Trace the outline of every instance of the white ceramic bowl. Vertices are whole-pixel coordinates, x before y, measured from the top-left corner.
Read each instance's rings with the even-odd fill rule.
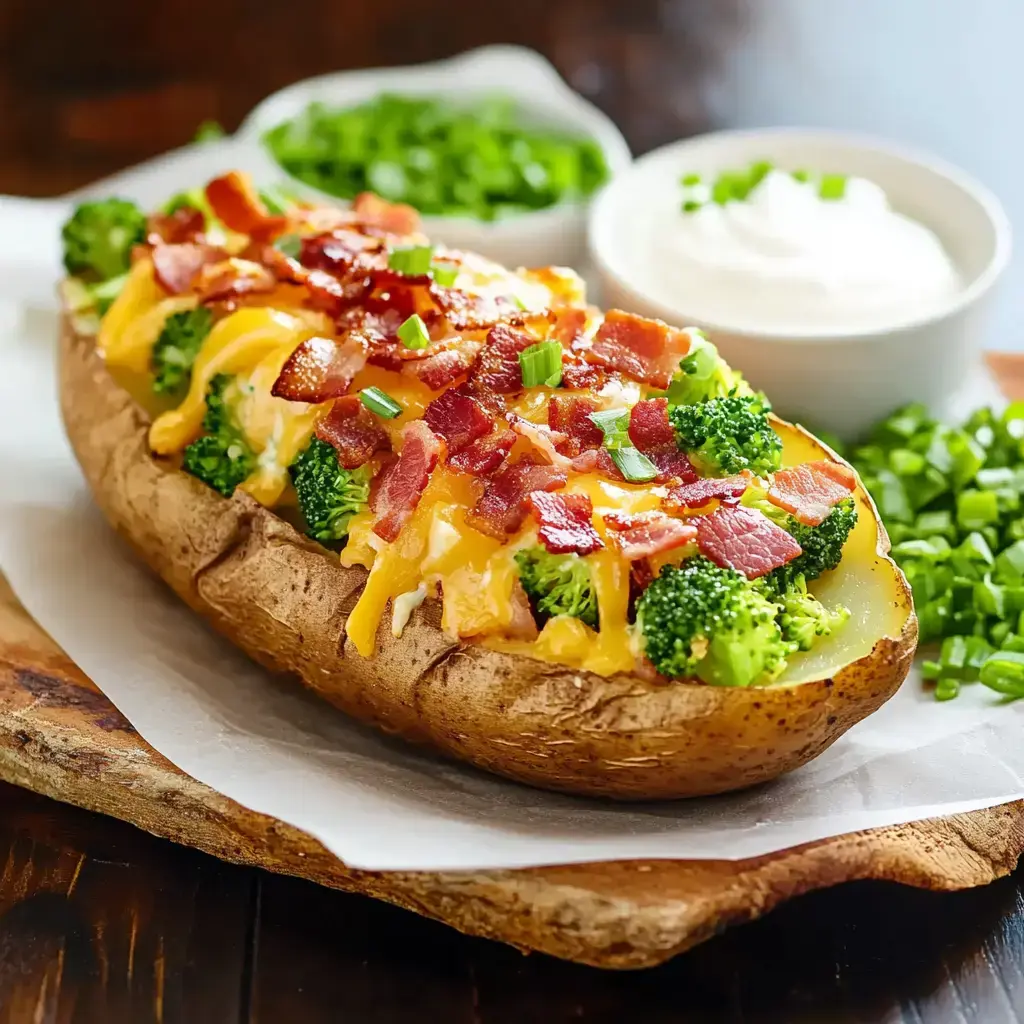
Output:
[[[969,380],[976,380],[983,323],[993,288],[1008,263],[1011,246],[1011,227],[997,198],[962,172],[930,157],[872,139],[817,130],[771,129],[718,132],[677,142],[647,154],[610,184],[595,201],[590,216],[590,251],[604,303],[680,325],[703,326],[728,361],[768,394],[780,414],[852,439],[896,407],[911,401],[922,401],[942,414]],[[934,313],[881,330],[780,335],[736,329],[728,323],[704,323],[683,305],[669,306],[650,297],[622,242],[637,196],[656,188],[661,195],[687,170],[707,175],[764,158],[786,169],[802,168],[861,176],[884,188],[893,207],[935,231],[966,282],[961,292]],[[677,215],[677,208],[667,208],[666,219]]]
[[[310,102],[319,101],[331,105],[354,105],[387,90],[414,95],[435,94],[462,99],[496,92],[512,96],[537,122],[594,138],[603,150],[613,178],[631,163],[631,154],[621,134],[610,119],[567,86],[552,65],[534,51],[520,47],[502,45],[479,48],[445,61],[405,67],[339,72],[301,81],[269,96],[249,114],[235,137],[252,145],[245,167],[264,180],[285,179],[302,193],[328,201],[338,200],[294,179],[278,166],[260,140],[265,131],[301,112]],[[460,217],[425,217],[424,229],[430,237],[451,247],[475,250],[510,266],[579,265],[585,256],[587,202],[569,203],[491,223]]]

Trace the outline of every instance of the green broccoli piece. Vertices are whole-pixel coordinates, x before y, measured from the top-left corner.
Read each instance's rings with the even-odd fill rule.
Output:
[[[538,546],[519,551],[515,555],[521,583],[541,624],[549,618],[558,615],[574,616],[595,629],[598,624],[598,608],[589,565],[577,554],[558,555],[552,554]]]
[[[747,469],[762,477],[779,469],[781,463],[782,441],[772,428],[768,418],[772,406],[762,394],[747,395],[730,395],[688,405],[672,405],[669,412],[670,420],[676,431],[679,446],[694,457],[705,474],[730,475]]]
[[[800,578],[807,583],[839,565],[846,542],[857,521],[857,512],[853,496],[841,500],[831,511],[822,523],[816,526],[807,526],[773,506],[773,519],[793,536],[803,549],[801,555],[785,565],[773,570],[763,578],[763,585],[775,594],[782,595],[799,590]]]
[[[243,434],[232,412],[227,392],[234,379],[224,373],[214,377],[208,389],[206,400],[207,408],[202,425],[204,434],[185,448],[183,456],[183,469],[226,497],[230,497],[237,486],[256,469],[256,456]]]
[[[813,595],[807,591],[805,577],[799,576],[794,579],[791,589],[782,597],[782,609],[778,619],[783,639],[792,645],[793,651],[809,651],[818,638],[829,636],[841,627],[849,619],[850,611],[842,606],[829,610]]]
[[[344,469],[339,463],[336,449],[326,442],[313,438],[308,447],[301,452],[289,469],[308,535],[328,546],[337,545],[346,538],[353,517],[368,507],[371,474],[369,468],[364,466],[352,471]]]
[[[159,394],[173,394],[181,392],[188,386],[193,365],[202,345],[212,328],[213,318],[209,309],[201,306],[169,315],[153,347],[151,357],[151,369],[154,375],[153,390]]]
[[[744,383],[740,374],[730,368],[726,362],[720,357],[716,347],[699,331],[692,331],[689,353],[680,361],[679,371],[674,377],[667,391],[668,401],[673,405],[693,404],[738,393]]]
[[[774,678],[786,667],[785,657],[793,647],[784,640],[776,617],[780,608],[737,571],[718,567],[701,556],[694,556],[678,567],[666,565],[637,601],[637,621],[647,656],[660,674],[671,677],[695,676],[713,685],[744,686]]]
[[[147,222],[145,214],[133,203],[122,199],[113,198],[80,204],[62,228],[63,256],[65,268],[70,274],[87,275],[103,282],[129,271],[131,248],[145,240]]]

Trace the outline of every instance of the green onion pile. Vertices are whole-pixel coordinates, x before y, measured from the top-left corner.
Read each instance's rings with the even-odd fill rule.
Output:
[[[977,410],[959,429],[940,424],[923,407],[911,404],[877,425],[865,444],[853,450],[851,458],[878,507],[893,544],[892,555],[904,571],[913,590],[922,644],[942,640],[937,658],[924,662],[924,678],[935,681],[935,696],[942,701],[955,698],[963,684],[978,681],[1011,697],[1024,697],[1024,402],[1012,403],[1001,416],[988,409]]]
[[[357,106],[339,109],[314,102],[296,117],[275,126],[263,138],[275,160],[294,177],[329,194],[348,199],[368,189],[391,201],[408,203],[427,215],[464,216],[487,221],[549,207],[561,202],[588,196],[608,179],[608,168],[601,147],[593,140],[529,124],[523,112],[507,97],[493,97],[464,106],[443,98],[383,94]]]
[[[712,181],[708,182],[696,173],[685,173],[680,180],[684,195],[682,206],[683,212],[692,213],[710,203],[722,205],[730,201],[746,201],[750,194],[775,167],[770,161],[761,160],[752,163],[747,169],[721,171]],[[844,198],[848,176],[837,174],[813,174],[805,169],[790,172],[791,177],[802,183],[816,183],[818,195],[822,200],[838,200]]]

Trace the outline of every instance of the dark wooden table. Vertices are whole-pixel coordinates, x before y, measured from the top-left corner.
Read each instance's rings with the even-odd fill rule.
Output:
[[[387,905],[253,870],[233,867],[109,820],[0,784],[0,1024],[329,1024],[497,1024],[761,1022],[971,1022],[999,1024],[1024,1022],[1024,870],[989,887],[942,896],[885,884],[861,883],[801,898],[756,923],[730,931],[659,969],[633,973],[599,972],[470,938]]]

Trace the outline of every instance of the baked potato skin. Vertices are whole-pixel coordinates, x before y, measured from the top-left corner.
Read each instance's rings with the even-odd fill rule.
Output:
[[[548,789],[628,800],[708,795],[758,784],[805,764],[888,699],[907,675],[916,644],[917,626],[907,585],[895,567],[895,600],[907,612],[901,635],[879,640],[869,655],[845,667],[832,678],[789,686],[735,689],[677,682],[667,686],[628,675],[604,677],[453,641],[441,632],[439,603],[427,600],[413,615],[401,639],[393,638],[386,617],[378,631],[378,656],[363,660],[346,638],[343,625],[367,577],[364,568],[343,568],[334,556],[240,492],[229,501],[148,451],[148,414],[111,377],[90,336],[79,334],[66,320],[60,343],[60,396],[66,431],[96,500],[111,524],[183,600],[250,656],[272,670],[292,674],[326,700],[363,722],[516,780]],[[889,546],[879,526],[880,552]]]

